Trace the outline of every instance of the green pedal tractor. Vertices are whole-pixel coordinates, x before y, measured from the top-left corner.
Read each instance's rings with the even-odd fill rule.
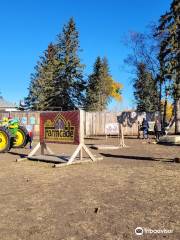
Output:
[[[4,119],[0,121],[0,153],[4,152],[8,152],[12,147],[15,148],[21,148],[25,147],[30,140],[30,138],[29,134],[27,130],[24,126],[20,126],[19,121],[15,119],[11,119],[5,118]]]

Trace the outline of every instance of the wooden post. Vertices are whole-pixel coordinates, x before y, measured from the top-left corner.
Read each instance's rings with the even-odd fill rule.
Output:
[[[80,110],[80,144],[84,144],[84,114],[83,110]]]
[[[124,138],[124,134],[122,124],[120,124],[119,127],[119,133],[120,131],[119,136],[119,143],[121,147],[125,147]]]
[[[80,144],[84,144],[84,113],[81,109],[80,112]],[[79,152],[79,157],[81,161],[83,157],[83,151],[82,146]]]
[[[81,148],[79,153],[79,157],[81,161],[83,158],[83,149]]]
[[[120,124],[121,134],[121,140],[122,142],[121,143],[122,147],[125,147],[124,140],[124,134],[122,124]]]
[[[39,144],[41,145],[41,155],[44,155],[45,145],[44,141],[43,143]]]
[[[119,145],[121,146],[121,126],[120,128],[121,124],[119,124],[119,135],[118,133],[119,139],[118,137],[119,141]]]

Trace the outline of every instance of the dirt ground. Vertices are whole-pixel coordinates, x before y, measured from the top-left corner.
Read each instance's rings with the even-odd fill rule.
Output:
[[[32,161],[15,162],[16,158],[21,157],[30,151],[28,148],[24,149],[12,149],[10,153],[0,154],[0,240],[94,240],[166,239],[175,240],[180,240],[180,164],[172,162],[173,158],[180,157],[180,146],[164,146],[135,139],[126,139],[125,143],[129,147],[115,150],[92,150],[96,156],[103,156],[103,160],[94,163],[78,164],[61,168],[51,168],[52,164]],[[135,228],[140,227],[155,230],[164,229],[173,231],[173,233],[163,233],[155,234],[145,233],[141,236],[135,235]],[[60,151],[64,153],[73,151],[73,147],[66,145],[52,145],[52,149],[56,152]],[[93,144],[101,144],[106,141],[101,138],[91,139],[85,140],[89,147]],[[108,143],[117,144],[117,139],[111,138]]]

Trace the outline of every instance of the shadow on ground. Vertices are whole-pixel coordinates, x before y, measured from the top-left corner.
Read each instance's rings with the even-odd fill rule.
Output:
[[[117,155],[104,153],[100,153],[102,156],[112,158],[124,159],[133,160],[139,160],[154,161],[163,161],[170,162],[174,162],[174,159],[165,158],[161,158],[147,157],[142,156],[122,155]]]
[[[9,154],[19,156],[20,158],[24,158],[28,156],[27,154],[23,154],[15,152],[10,151],[9,153],[8,151]]]

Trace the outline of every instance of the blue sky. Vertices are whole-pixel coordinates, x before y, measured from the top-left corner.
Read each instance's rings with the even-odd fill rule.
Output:
[[[80,45],[83,50],[81,54],[82,63],[86,64],[85,74],[88,75],[92,70],[93,63],[98,55],[107,57],[109,61],[112,76],[117,81],[123,83],[123,99],[122,103],[118,103],[112,102],[108,109],[117,110],[133,107],[133,90],[131,86],[131,75],[125,71],[123,61],[129,51],[122,43],[123,36],[130,31],[144,31],[147,25],[153,21],[158,21],[159,17],[169,8],[171,1],[169,0],[103,0],[91,0],[87,1],[83,0],[31,0],[27,1],[19,0],[0,0],[0,90],[4,98],[13,102],[17,102],[27,96],[30,76],[39,57],[47,47],[48,43],[56,41],[56,36],[62,29],[63,25],[67,23],[70,17],[74,17],[78,29],[80,34]]]

